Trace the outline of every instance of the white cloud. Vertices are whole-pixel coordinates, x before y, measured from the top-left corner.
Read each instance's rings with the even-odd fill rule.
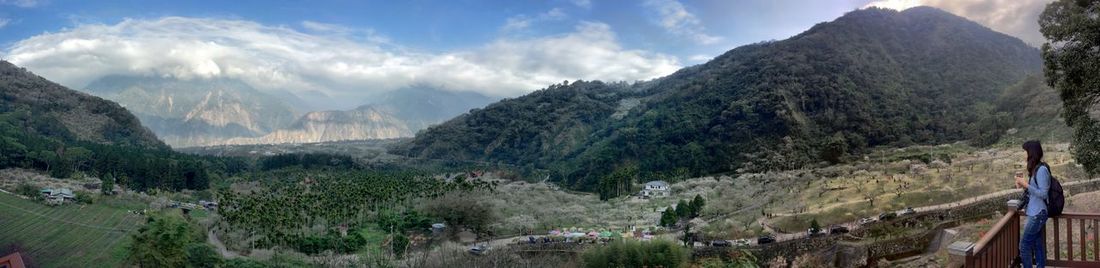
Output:
[[[0,0],[0,4],[5,5],[10,5],[25,8],[29,8],[37,6],[43,3],[45,1],[31,0]]]
[[[500,29],[505,32],[518,31],[528,28],[533,23],[545,21],[555,21],[564,19],[568,17],[561,8],[553,8],[553,9],[535,16],[519,15],[508,18],[504,26]]]
[[[1045,6],[1053,0],[879,0],[868,4],[864,7],[874,6],[902,10],[917,6],[932,6],[972,20],[997,31],[1017,37],[1030,44],[1037,46],[1045,42],[1045,38],[1041,35],[1037,21]]]
[[[3,54],[6,59],[62,84],[79,88],[104,75],[127,74],[166,76],[187,79],[218,77],[238,78],[260,89],[286,89],[298,92],[315,90],[337,97],[361,97],[377,90],[390,90],[418,84],[435,85],[450,89],[475,91],[498,96],[514,96],[565,80],[634,80],[654,78],[672,73],[681,66],[676,57],[650,52],[622,48],[608,24],[584,22],[567,34],[521,39],[502,38],[476,48],[442,53],[421,53],[383,42],[378,38],[356,39],[344,34],[345,28],[312,22],[302,24],[310,34],[283,26],[268,26],[249,21],[171,17],[150,20],[127,19],[115,25],[92,24],[82,25],[55,33],[46,33],[17,42]]]
[[[8,25],[11,21],[11,19],[5,18],[0,18],[0,29],[1,29]]]
[[[591,1],[589,0],[571,0],[572,3],[577,6],[582,8],[587,9],[591,8]]]
[[[691,13],[679,2],[675,0],[646,0],[645,6],[654,10],[659,14],[659,25],[667,31],[674,34],[690,38],[694,41],[701,44],[713,44],[722,40],[722,38],[706,34],[705,29],[697,17]]]

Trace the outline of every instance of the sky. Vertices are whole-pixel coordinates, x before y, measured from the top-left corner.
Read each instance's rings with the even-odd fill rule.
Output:
[[[334,99],[355,100],[369,97],[373,93],[416,86],[431,86],[449,90],[477,92],[496,97],[514,97],[566,80],[638,81],[662,77],[684,67],[699,64],[735,47],[762,41],[782,40],[808,29],[816,23],[830,21],[850,11],[871,6],[901,9],[922,5],[938,7],[1038,46],[1043,41],[1035,21],[1048,0],[720,0],[706,1],[666,0],[426,1],[420,0],[398,1],[126,1],[0,0],[0,57],[76,90],[105,75],[139,75],[197,79],[225,77],[241,80],[261,90],[283,90],[300,94],[324,94]]]

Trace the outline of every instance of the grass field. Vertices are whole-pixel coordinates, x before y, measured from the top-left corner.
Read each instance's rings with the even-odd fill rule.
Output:
[[[114,202],[110,204],[81,205],[68,205],[56,207],[50,207],[35,201],[22,199],[10,194],[0,193],[0,246],[6,247],[13,244],[20,248],[23,255],[37,265],[43,267],[121,267],[123,261],[129,233],[137,228],[143,217],[128,213],[124,207],[137,206],[133,204]]]

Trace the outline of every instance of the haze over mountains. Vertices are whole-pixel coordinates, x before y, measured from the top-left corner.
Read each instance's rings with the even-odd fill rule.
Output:
[[[831,22],[821,23],[787,40],[759,43],[736,48],[702,65],[690,67],[654,81],[633,84],[578,81],[553,86],[518,98],[505,100],[425,130],[413,140],[396,148],[393,152],[415,157],[500,162],[550,170],[568,186],[603,192],[631,184],[608,175],[617,170],[638,168],[644,177],[688,176],[738,170],[757,171],[795,168],[824,161],[837,161],[873,146],[941,143],[999,135],[1004,130],[991,123],[990,108],[1005,88],[1041,70],[1039,51],[1017,39],[935,8],[919,7],[901,11],[872,8],[851,12]]]
[[[174,147],[187,147],[232,144],[258,144],[299,143],[411,137],[416,131],[490,102],[493,98],[471,92],[452,92],[429,87],[418,87],[384,92],[362,101],[365,105],[351,110],[334,110],[327,106],[323,95],[300,97],[288,92],[265,92],[255,89],[242,81],[225,78],[207,78],[179,79],[159,77],[124,76],[107,76],[90,83],[84,91],[118,102],[133,112],[147,126],[168,144]],[[310,111],[319,107],[326,110]]]

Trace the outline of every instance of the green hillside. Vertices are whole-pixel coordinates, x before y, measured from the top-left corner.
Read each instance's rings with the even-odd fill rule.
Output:
[[[129,112],[115,103],[69,89],[26,71],[5,61],[0,63],[0,169],[14,167],[44,171],[57,178],[67,178],[83,174],[103,178],[113,178],[116,184],[139,190],[154,188],[177,190],[184,189],[206,189],[211,176],[227,170],[222,160],[192,156],[174,152],[161,142]]]
[[[129,233],[137,228],[143,217],[129,213],[122,206],[94,205],[80,206],[74,205],[55,207],[49,207],[40,202],[21,199],[6,193],[0,193],[0,246],[14,245],[22,249],[22,254],[41,267],[122,267],[125,255],[125,248]]]
[[[639,179],[662,178],[672,180],[693,175],[738,171],[783,170],[831,162],[841,162],[874,147],[941,143],[966,140],[978,143],[993,142],[1004,129],[990,129],[988,107],[995,107],[1004,89],[1031,74],[1040,72],[1041,63],[1038,50],[1015,38],[994,31],[960,17],[933,8],[921,7],[900,12],[874,8],[850,12],[834,21],[818,24],[805,32],[785,40],[753,44],[736,48],[702,65],[686,68],[666,77],[647,82],[630,84],[581,81],[549,87],[519,98],[504,100],[419,133],[415,139],[392,148],[394,153],[408,156],[498,162],[549,170],[566,186],[605,193],[619,192]],[[609,176],[618,169],[628,176]]]

